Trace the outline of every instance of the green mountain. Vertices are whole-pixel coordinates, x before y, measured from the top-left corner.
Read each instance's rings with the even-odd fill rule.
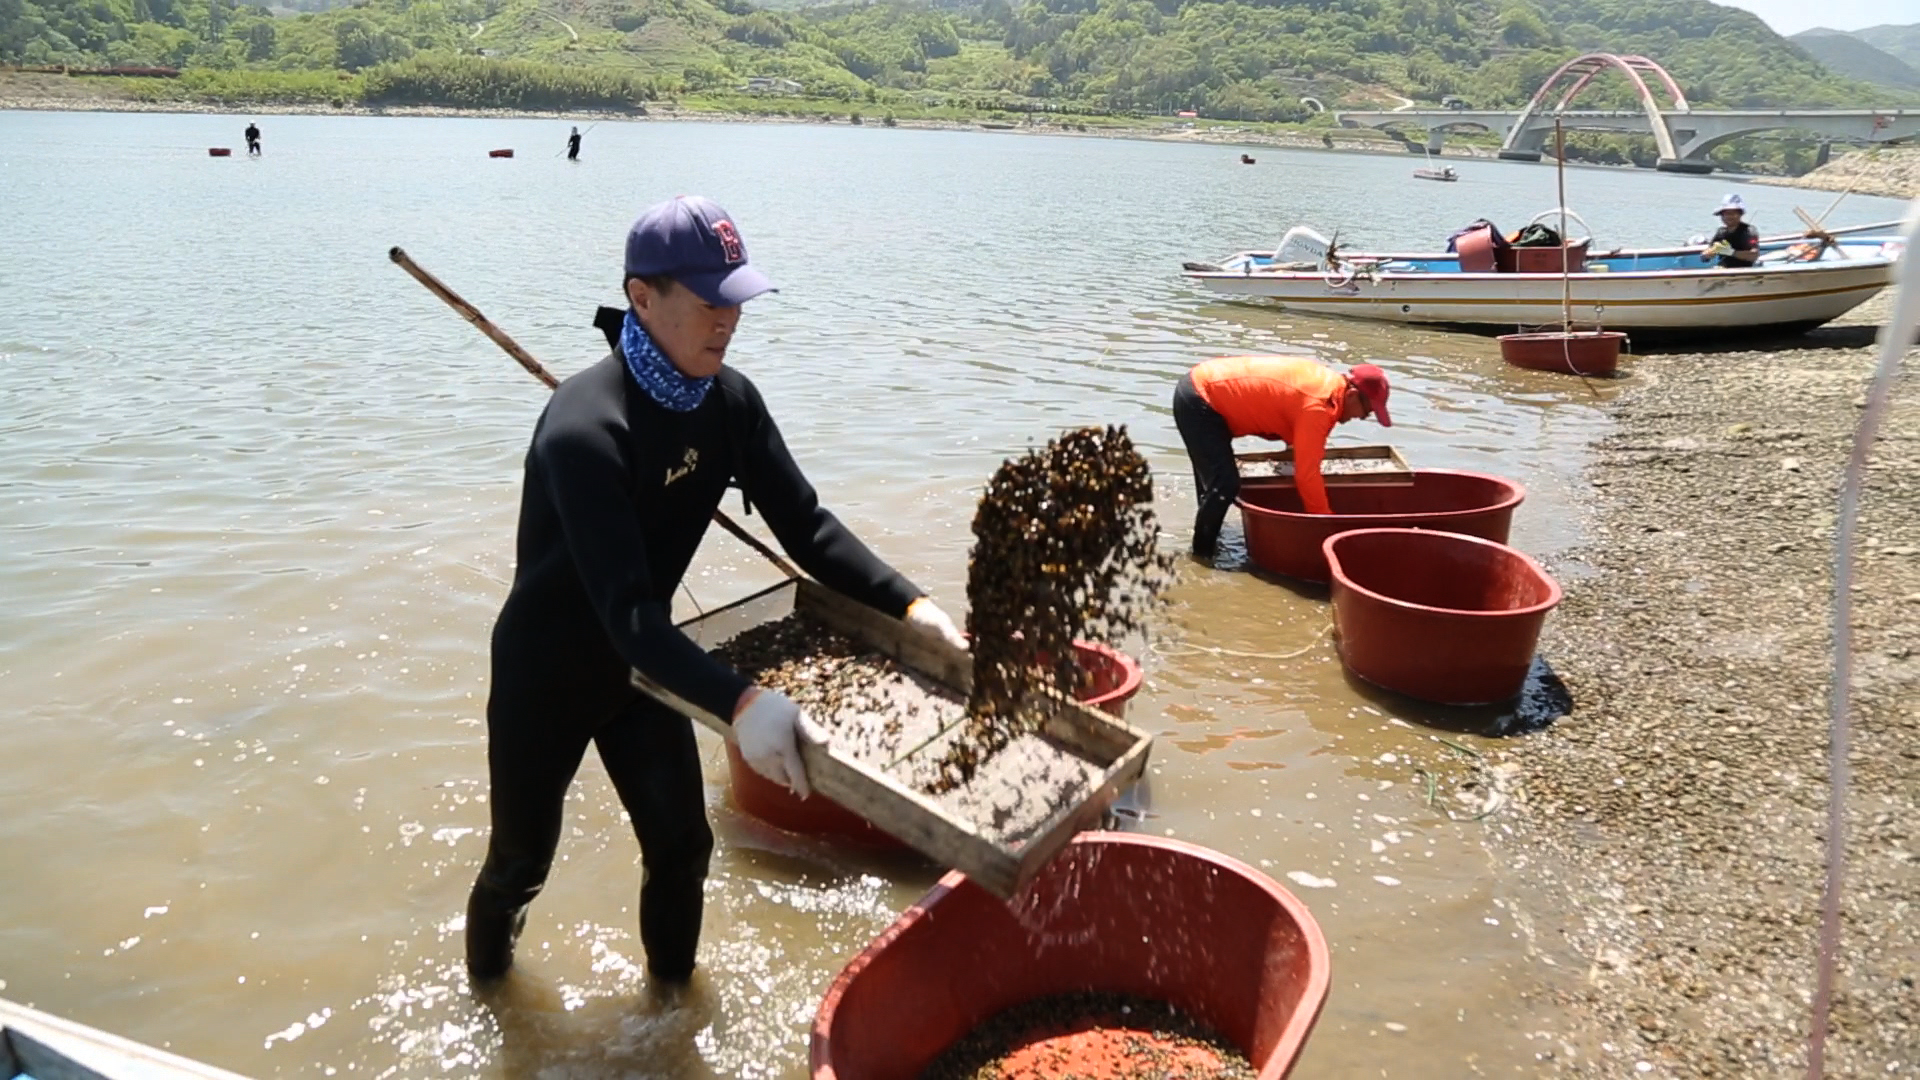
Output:
[[[903,0],[766,9],[742,0],[359,0],[351,6],[281,17],[231,0],[0,0],[0,62],[188,67],[207,92],[243,97],[276,85],[297,96],[518,106],[555,103],[608,104],[661,95],[734,93],[752,88],[906,109],[946,103],[965,108],[1054,109],[1088,113],[1161,113],[1192,109],[1207,117],[1267,121],[1307,119],[1310,97],[1329,106],[1382,104],[1401,96],[1432,104],[1454,95],[1478,106],[1517,106],[1562,62],[1588,49],[1636,53],[1660,60],[1698,106],[1855,105],[1920,99],[1836,75],[1745,12],[1700,0],[1022,0]],[[1626,80],[1609,74],[1589,87],[1582,104],[1634,106]],[[331,0],[289,0],[295,6],[318,6]]]
[[[1853,36],[1915,67],[1920,69],[1920,23],[1905,25],[1881,25],[1851,32]]]
[[[1875,85],[1905,90],[1920,89],[1920,72],[1901,60],[1848,33],[1818,28],[1791,36],[1789,40],[1829,70],[1839,75]]]

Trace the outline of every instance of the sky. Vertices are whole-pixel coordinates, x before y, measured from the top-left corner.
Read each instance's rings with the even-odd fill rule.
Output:
[[[1781,35],[1789,35],[1816,27],[1840,30],[1857,30],[1876,25],[1920,23],[1920,0],[1780,0],[1715,0],[1720,4],[1747,10],[1759,16]]]

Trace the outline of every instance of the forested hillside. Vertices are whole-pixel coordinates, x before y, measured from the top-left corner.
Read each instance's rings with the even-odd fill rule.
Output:
[[[1461,97],[1478,106],[1519,104],[1561,61],[1593,48],[1645,54],[1668,66],[1698,106],[1838,105],[1920,100],[1835,76],[1745,12],[1698,0],[1025,0],[759,8],[744,0],[368,0],[326,11],[285,15],[227,0],[0,0],[0,63],[165,66],[194,69],[199,85],[238,97],[272,95],[508,106],[555,102],[603,104],[668,95],[732,92],[754,76],[793,80],[804,97],[910,104],[954,99],[997,108],[1049,108],[1091,113],[1198,111],[1206,117],[1271,121],[1306,119],[1313,99],[1330,106]],[[1585,101],[1630,103],[1622,80],[1599,80]]]
[[[1920,69],[1920,23],[1904,25],[1880,25],[1851,32],[1852,35],[1915,67]]]
[[[1875,47],[1849,33],[1822,29],[1815,29],[1794,35],[1789,39],[1830,71],[1843,76],[1876,85],[1905,90],[1920,89],[1920,72],[1898,58]]]

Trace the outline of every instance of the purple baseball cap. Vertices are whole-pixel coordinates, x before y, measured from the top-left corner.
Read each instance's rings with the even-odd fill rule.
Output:
[[[631,227],[626,240],[625,267],[627,275],[669,275],[715,306],[736,306],[776,287],[764,274],[749,265],[745,246],[730,216],[711,200],[698,196],[680,196],[647,209]]]

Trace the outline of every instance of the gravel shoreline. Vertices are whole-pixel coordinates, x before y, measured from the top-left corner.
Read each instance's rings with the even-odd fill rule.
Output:
[[[147,101],[104,94],[60,76],[0,72],[0,110],[82,112],[138,112],[243,116],[310,115],[504,118],[588,122],[596,121],[822,124],[853,126],[845,116],[835,119],[695,109],[657,102],[636,110],[594,110],[489,109],[402,105],[376,107],[311,103],[215,103],[196,101]],[[1263,132],[1225,127],[1176,128],[1164,125],[1065,127],[1054,123],[989,124],[972,120],[897,118],[894,126],[901,129],[987,131],[1013,135],[1044,135],[1200,143],[1225,146],[1268,147],[1412,157],[1409,146],[1369,134],[1329,128],[1325,133]],[[1469,146],[1455,141],[1433,156],[1492,159],[1498,155],[1494,148]],[[865,127],[883,127],[884,107],[848,102],[847,112],[862,112]]]
[[[1845,153],[1826,165],[1798,177],[1768,177],[1755,179],[1759,183],[1821,190],[1846,191],[1896,198],[1920,198],[1920,147],[1889,147]]]
[[[1577,976],[1555,991],[1564,1028],[1546,1034],[1543,1068],[1578,1076],[1779,1077],[1804,1075],[1825,862],[1832,538],[1837,489],[1873,361],[1872,324],[1886,317],[1885,294],[1845,324],[1767,348],[1639,356],[1630,362],[1639,382],[1612,406],[1617,429],[1600,442],[1586,475],[1595,494],[1588,545],[1558,561],[1564,581],[1581,566],[1540,647],[1571,693],[1575,706],[1551,728],[1505,747],[1498,768],[1517,771],[1516,810],[1490,843],[1535,895],[1557,896],[1564,909],[1531,913],[1538,952]],[[1828,1076],[1920,1076],[1920,654],[1920,397],[1907,377],[1878,442],[1865,496],[1856,584],[1855,704],[1843,927]]]

